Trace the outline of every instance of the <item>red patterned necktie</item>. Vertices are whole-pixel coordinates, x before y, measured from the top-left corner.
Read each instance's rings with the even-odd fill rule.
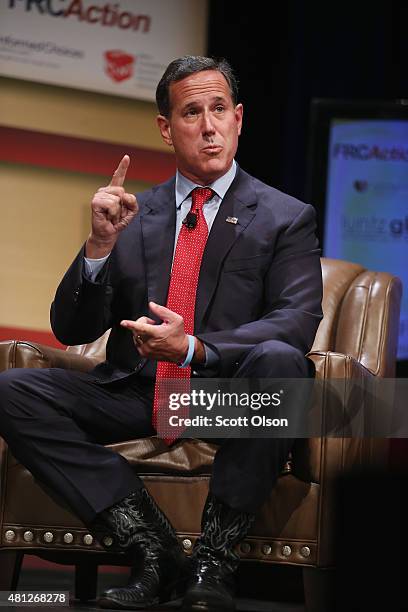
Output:
[[[178,238],[174,257],[166,307],[183,317],[185,333],[193,336],[194,330],[194,318],[197,286],[202,258],[208,235],[208,228],[203,212],[203,206],[213,195],[213,191],[208,188],[196,188],[192,193],[192,205],[189,214],[194,226],[190,228],[183,222]],[[190,388],[191,367],[180,368],[174,363],[163,361],[158,361],[157,366],[152,422],[159,436],[168,444],[176,440],[185,428],[168,425],[170,414],[176,414],[180,417],[188,415],[188,406],[173,413],[169,408],[169,393],[188,393]],[[166,382],[170,379],[178,383]]]

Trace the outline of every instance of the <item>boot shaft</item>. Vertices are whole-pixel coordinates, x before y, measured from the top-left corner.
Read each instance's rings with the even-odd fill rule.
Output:
[[[99,514],[89,527],[91,532],[104,547],[112,551],[125,551],[135,547],[142,550],[146,555],[154,556],[163,550],[179,546],[176,534],[171,524],[145,488],[143,487]]]
[[[198,572],[208,573],[210,568],[214,568],[226,576],[235,572],[238,566],[240,558],[238,554],[234,549],[247,535],[255,520],[255,516],[251,513],[234,510],[209,493],[206,501],[202,516],[202,535],[197,541],[193,552],[193,556]]]
[[[255,518],[254,514],[233,509],[225,504],[209,493],[203,511],[201,524],[202,534],[198,541],[200,546],[204,546],[212,550],[218,555],[222,557],[231,555],[238,556],[233,549],[246,537],[254,522]]]

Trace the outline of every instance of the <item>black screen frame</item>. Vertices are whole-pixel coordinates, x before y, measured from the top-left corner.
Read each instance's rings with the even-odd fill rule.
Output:
[[[306,187],[307,201],[311,202],[317,211],[318,235],[321,245],[324,251],[324,237],[329,149],[330,130],[331,122],[336,119],[343,120],[380,120],[384,119],[408,121],[408,99],[391,101],[381,100],[349,100],[316,98],[311,101],[308,154],[307,161],[307,183]]]

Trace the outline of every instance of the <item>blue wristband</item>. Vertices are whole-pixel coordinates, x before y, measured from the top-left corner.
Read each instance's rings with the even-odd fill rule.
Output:
[[[186,357],[183,363],[177,365],[181,368],[185,368],[189,366],[192,360],[194,354],[195,346],[195,337],[191,335],[187,335],[189,343],[188,350]]]

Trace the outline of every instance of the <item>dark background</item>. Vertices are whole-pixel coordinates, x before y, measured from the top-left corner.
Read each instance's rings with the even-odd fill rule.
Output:
[[[260,179],[300,199],[307,200],[306,185],[310,108],[312,98],[395,100],[408,97],[408,3],[381,0],[368,3],[355,0],[338,3],[301,0],[285,0],[281,2],[246,3],[239,9],[240,4],[229,0],[210,0],[209,39],[208,51],[210,55],[227,58],[235,70],[240,82],[240,99],[244,106],[244,127],[237,158],[243,168]]]

